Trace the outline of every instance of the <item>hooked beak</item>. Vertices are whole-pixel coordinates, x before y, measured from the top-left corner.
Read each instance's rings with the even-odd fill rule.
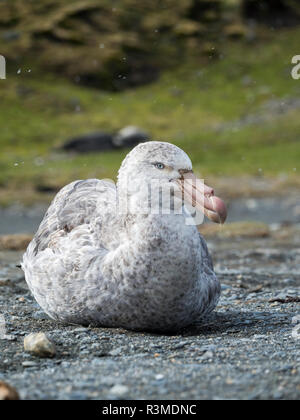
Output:
[[[194,175],[193,171],[182,172],[182,177],[178,181],[180,188],[181,188],[183,200],[186,201],[198,210],[202,212],[211,220],[216,223],[224,224],[227,216],[227,211],[225,203],[218,197],[214,196],[214,190],[211,188],[205,185],[203,181],[199,179]]]

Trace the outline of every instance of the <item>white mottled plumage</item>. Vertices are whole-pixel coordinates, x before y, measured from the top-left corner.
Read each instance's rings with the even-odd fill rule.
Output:
[[[59,192],[49,208],[34,238],[25,253],[22,266],[29,286],[38,303],[51,318],[64,322],[141,330],[174,330],[187,326],[214,309],[220,294],[220,285],[214,273],[211,260],[205,242],[194,225],[187,226],[184,214],[143,214],[139,211],[146,198],[145,193],[150,179],[158,178],[163,188],[179,178],[182,170],[189,171],[193,168],[189,157],[180,149],[172,144],[160,142],[141,143],[127,155],[120,168],[117,187],[112,183],[95,179],[73,182]],[[121,214],[117,209],[117,203],[128,197],[131,204],[130,210]],[[125,193],[127,179],[136,188]],[[155,162],[163,162],[165,170],[156,169]]]

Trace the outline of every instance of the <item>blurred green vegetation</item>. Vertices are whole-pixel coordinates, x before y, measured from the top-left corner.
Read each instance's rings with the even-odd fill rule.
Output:
[[[253,19],[270,24],[274,27],[300,22],[300,6],[296,0],[209,0],[71,0],[44,0],[39,2],[32,0],[0,0],[0,52],[11,61],[21,64],[34,61],[37,66],[45,71],[58,73],[72,81],[80,79],[81,83],[103,89],[118,90],[151,82],[156,79],[161,71],[172,68],[186,57],[212,54],[211,46],[221,40],[242,38],[251,39],[255,38]]]
[[[139,126],[149,132],[155,139],[169,141],[180,146],[191,156],[196,170],[204,176],[234,177],[238,180],[240,176],[277,176],[281,174],[298,180],[300,154],[299,137],[300,130],[299,107],[293,100],[300,96],[300,82],[291,78],[291,58],[299,52],[300,28],[276,30],[260,26],[254,40],[244,35],[248,30],[241,19],[240,1],[182,1],[170,11],[171,0],[167,2],[145,1],[142,5],[134,0],[114,1],[114,6],[118,11],[116,21],[107,16],[103,33],[105,48],[110,44],[110,36],[119,39],[121,21],[124,28],[123,41],[116,42],[118,53],[130,57],[136,72],[141,62],[150,68],[160,65],[161,75],[153,83],[133,88],[133,82],[123,86],[112,83],[118,73],[132,77],[129,67],[123,67],[98,52],[103,49],[85,43],[94,39],[91,32],[100,25],[90,21],[90,13],[85,8],[96,13],[101,3],[101,15],[112,11],[112,2],[104,0],[100,2],[85,1],[68,2],[45,1],[41,3],[32,1],[12,0],[9,8],[2,8],[5,0],[0,3],[0,22],[7,22],[0,29],[12,37],[9,42],[0,42],[0,53],[8,56],[8,79],[0,81],[0,147],[0,205],[17,200],[28,202],[50,196],[39,191],[56,189],[75,179],[93,177],[116,179],[117,170],[127,150],[77,156],[60,153],[58,148],[67,138],[97,130],[113,132],[127,125]],[[123,47],[133,27],[140,34],[138,49]],[[190,25],[196,18],[197,7],[187,20],[187,12],[196,3],[203,8],[196,21],[200,25],[195,34]],[[92,74],[88,64],[94,56],[103,59]],[[82,31],[86,34],[82,42],[68,38]],[[129,21],[125,5],[136,11]],[[159,19],[159,43],[154,40]],[[218,25],[222,30],[222,36],[215,37]],[[150,32],[143,29],[146,21],[152,28]],[[170,31],[165,28],[165,22],[172,22]],[[23,34],[14,38],[14,30]],[[216,8],[209,8],[206,3],[215,4]],[[141,20],[141,9],[147,11]],[[75,31],[79,19],[82,24]],[[71,51],[65,46],[71,42]],[[234,35],[235,40],[229,40]]]
[[[58,72],[73,81],[79,78],[83,83],[111,90],[119,90],[129,86],[134,86],[154,81],[160,70],[170,66],[191,49],[198,53],[205,47],[207,39],[214,38],[221,26],[223,6],[228,1],[218,0],[167,0],[163,1],[155,0],[95,0],[77,0],[73,1],[47,0],[40,2],[24,0],[2,0],[0,4],[0,47],[2,54],[12,60],[23,62],[33,57],[38,66],[47,71]],[[123,77],[117,78],[120,73]]]
[[[192,157],[195,167],[205,175],[212,174],[220,176],[245,174],[256,175],[262,174],[275,175],[280,173],[295,174],[300,158],[299,134],[300,130],[299,109],[291,109],[281,115],[270,116],[263,105],[272,101],[276,103],[298,95],[300,91],[299,81],[292,80],[290,73],[291,68],[290,59],[297,52],[300,29],[278,32],[276,39],[246,48],[243,42],[223,46],[222,57],[201,65],[191,61],[172,71],[167,72],[154,84],[123,92],[103,92],[83,87],[79,87],[53,76],[26,70],[1,82],[0,123],[1,127],[0,183],[1,188],[22,191],[25,186],[48,186],[59,187],[74,179],[89,177],[115,177],[121,161],[127,151],[108,152],[81,156],[67,156],[55,150],[67,137],[100,129],[114,131],[129,124],[140,126],[148,131],[157,139],[173,142],[184,148]],[[249,114],[254,116],[254,122],[248,123],[242,119]],[[266,113],[266,121],[258,119]]]

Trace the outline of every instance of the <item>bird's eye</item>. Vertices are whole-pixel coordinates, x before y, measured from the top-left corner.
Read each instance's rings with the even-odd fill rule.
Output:
[[[165,168],[165,165],[162,163],[155,163],[155,165],[154,165],[156,168],[161,170]]]

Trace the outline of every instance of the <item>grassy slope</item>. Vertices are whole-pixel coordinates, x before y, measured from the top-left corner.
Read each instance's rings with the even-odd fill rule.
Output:
[[[263,103],[272,99],[297,96],[300,91],[300,81],[295,81],[290,77],[291,57],[298,53],[300,30],[275,33],[272,39],[258,45],[246,46],[241,43],[224,46],[223,50],[224,58],[206,64],[184,63],[181,68],[165,74],[153,85],[121,93],[106,93],[69,84],[52,76],[39,74],[33,63],[29,65],[30,73],[23,69],[19,76],[12,68],[6,81],[0,81],[0,124],[1,128],[0,181],[2,188],[1,202],[8,201],[21,194],[26,199],[25,184],[29,192],[33,185],[41,184],[59,186],[77,178],[90,177],[115,177],[117,169],[126,151],[69,157],[53,152],[54,148],[70,136],[99,129],[116,130],[127,125],[138,125],[149,131],[155,138],[170,141],[183,147],[192,157],[195,167],[205,175],[212,174],[219,176],[230,175],[258,174],[261,168],[266,175],[277,175],[281,173],[295,175],[300,156],[299,134],[300,130],[300,120],[297,112],[293,111],[262,125],[249,125],[237,130],[230,129],[219,131],[215,130],[216,125],[236,120],[248,114],[257,113]],[[250,83],[242,83],[246,75]],[[79,103],[81,111],[74,110]]]

